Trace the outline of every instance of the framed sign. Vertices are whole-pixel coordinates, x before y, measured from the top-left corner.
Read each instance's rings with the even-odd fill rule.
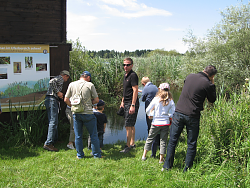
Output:
[[[0,44],[0,100],[1,104],[2,112],[16,111],[21,109],[26,111],[35,107],[38,107],[42,103],[44,99],[49,85],[50,75],[50,61],[49,45],[41,44]],[[12,109],[9,109],[11,105]]]

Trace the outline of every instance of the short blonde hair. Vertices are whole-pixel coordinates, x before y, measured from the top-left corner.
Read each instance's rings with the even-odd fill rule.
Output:
[[[147,77],[143,77],[141,81],[141,83],[145,83],[150,82],[150,79]]]

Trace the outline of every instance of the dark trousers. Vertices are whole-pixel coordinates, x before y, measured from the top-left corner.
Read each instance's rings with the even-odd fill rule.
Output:
[[[167,154],[165,162],[163,166],[163,168],[165,168],[169,169],[173,167],[174,158],[176,145],[179,137],[185,125],[186,125],[187,135],[187,145],[188,145],[185,162],[185,166],[184,171],[188,170],[187,169],[192,167],[194,159],[196,154],[197,140],[199,133],[199,125],[200,119],[198,118],[193,118],[178,112],[175,112],[173,116],[173,120],[172,124],[170,128],[170,137],[167,149]]]

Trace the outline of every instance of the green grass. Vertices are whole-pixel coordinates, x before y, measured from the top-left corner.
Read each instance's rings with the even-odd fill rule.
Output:
[[[56,153],[47,151],[42,148],[42,143],[45,139],[46,134],[41,134],[45,129],[40,126],[33,132],[28,132],[27,136],[23,130],[30,130],[31,122],[35,120],[36,114],[32,115],[32,112],[26,119],[19,118],[15,125],[2,124],[3,128],[0,132],[1,141],[0,146],[0,187],[181,187],[246,187],[250,187],[250,107],[249,94],[241,95],[233,94],[228,98],[224,98],[220,95],[213,105],[206,104],[200,120],[200,130],[197,147],[197,154],[195,158],[193,169],[183,174],[184,163],[187,147],[186,130],[184,129],[180,137],[176,150],[174,165],[173,169],[168,172],[161,172],[162,165],[158,164],[159,159],[149,158],[145,161],[141,160],[145,141],[136,141],[137,148],[126,154],[123,154],[119,152],[126,143],[118,141],[116,144],[111,144],[105,145],[103,150],[105,158],[101,159],[95,159],[90,155],[90,151],[85,148],[84,151],[86,155],[84,159],[80,160],[76,159],[76,150],[67,150],[66,143],[68,136],[68,124],[59,123],[60,134],[59,135],[59,140],[64,140],[64,143],[56,144],[60,151]],[[86,139],[83,143],[87,144]]]
[[[90,154],[90,150],[84,149],[85,154],[85,158],[80,160],[76,158],[76,151],[66,149],[66,142],[59,145],[60,152],[50,152],[45,150],[41,147],[27,147],[0,149],[0,155],[1,159],[0,164],[0,187],[247,187],[246,181],[244,180],[242,184],[238,184],[238,176],[234,167],[229,160],[217,165],[214,164],[208,165],[203,161],[196,163],[196,166],[186,173],[182,173],[185,151],[184,143],[181,142],[177,148],[175,166],[170,172],[161,172],[162,165],[158,163],[159,158],[149,158],[145,161],[141,160],[145,141],[136,141],[137,148],[126,154],[119,153],[125,143],[121,142],[114,144],[105,145],[103,150],[105,158],[101,159],[94,159]],[[249,175],[247,173],[245,179],[249,179]],[[148,157],[151,155],[149,151]]]

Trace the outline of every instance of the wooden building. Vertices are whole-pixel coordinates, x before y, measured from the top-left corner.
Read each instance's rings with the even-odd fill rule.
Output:
[[[67,44],[66,31],[66,0],[0,0],[0,44],[48,44],[50,47],[50,76],[53,77],[59,74],[61,70],[69,70],[69,51],[71,51],[71,44]],[[66,91],[68,83],[65,83],[64,92]],[[0,117],[1,120],[4,117]]]

